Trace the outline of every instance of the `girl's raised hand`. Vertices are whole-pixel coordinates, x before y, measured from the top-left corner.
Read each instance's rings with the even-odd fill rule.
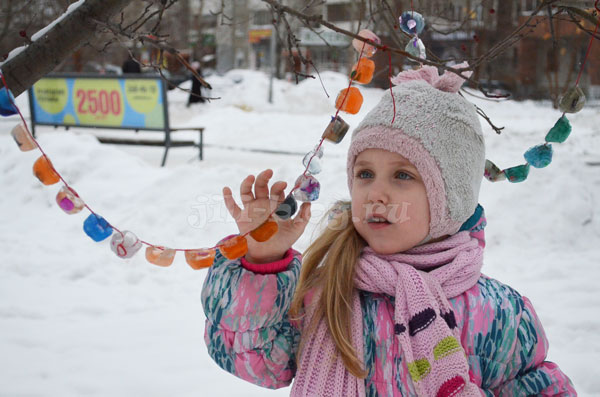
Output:
[[[269,191],[268,182],[273,174],[273,170],[267,169],[260,173],[255,182],[254,175],[250,175],[243,180],[240,186],[240,193],[243,209],[238,206],[233,197],[231,189],[227,187],[223,187],[223,194],[226,207],[236,222],[241,235],[258,227],[268,219],[268,215],[276,209],[285,199],[284,190],[288,183],[282,181],[275,182]],[[249,262],[258,264],[271,262],[282,259],[285,253],[301,236],[310,218],[310,202],[305,202],[301,206],[296,217],[283,220],[273,214],[273,218],[278,222],[278,232],[265,242],[258,242],[247,234],[248,252],[245,257]],[[251,189],[254,183],[254,195]]]

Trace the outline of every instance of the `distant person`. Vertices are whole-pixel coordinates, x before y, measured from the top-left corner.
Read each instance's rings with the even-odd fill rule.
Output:
[[[193,103],[205,103],[206,99],[202,97],[201,90],[201,82],[192,74],[192,86],[187,105],[189,107]],[[191,64],[194,71],[201,77],[203,77],[200,63],[196,61]]]
[[[123,63],[122,67],[122,71],[124,74],[137,73],[141,73],[141,68],[138,62],[136,62],[131,56]]]

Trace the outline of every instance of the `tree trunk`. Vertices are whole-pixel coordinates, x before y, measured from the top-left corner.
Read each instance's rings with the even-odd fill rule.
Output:
[[[23,51],[5,63],[1,67],[8,86],[15,97],[30,88],[35,82],[49,73],[62,61],[81,46],[96,33],[96,21],[106,21],[125,7],[131,0],[87,0],[53,27],[44,35],[32,43]],[[0,80],[0,87],[4,86]]]

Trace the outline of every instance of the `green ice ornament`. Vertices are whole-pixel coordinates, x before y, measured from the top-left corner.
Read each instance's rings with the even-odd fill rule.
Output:
[[[543,168],[550,164],[552,160],[553,150],[551,144],[546,143],[546,144],[537,145],[529,149],[524,155],[525,160],[532,166],[536,168]]]
[[[523,165],[517,166],[506,169],[504,171],[508,180],[513,183],[517,183],[526,180],[529,172],[530,166],[528,163]]]
[[[572,129],[570,124],[568,120],[564,114],[555,124],[548,133],[545,138],[545,141],[549,143],[552,142],[561,143],[565,141],[568,137]]]
[[[584,107],[586,100],[585,95],[580,87],[576,86],[569,89],[563,94],[560,100],[559,104],[559,108],[562,112],[567,113],[575,113],[580,111]]]

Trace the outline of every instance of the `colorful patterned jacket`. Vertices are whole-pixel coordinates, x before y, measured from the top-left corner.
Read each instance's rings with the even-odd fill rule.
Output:
[[[301,332],[289,321],[288,312],[300,271],[301,255],[290,248],[282,261],[261,265],[252,264],[242,259],[229,261],[218,253],[206,277],[202,292],[202,302],[206,316],[205,339],[210,355],[221,368],[243,379],[263,387],[275,389],[290,386],[295,374],[295,361]],[[476,285],[461,295],[450,300],[462,335],[461,342],[468,356],[471,380],[481,387],[482,395],[519,396],[533,395],[554,396],[576,396],[571,380],[555,364],[544,360],[548,350],[548,342],[541,324],[529,300],[511,288],[483,275]],[[360,296],[364,318],[364,362],[368,371],[365,383],[367,396],[410,396],[415,394],[406,364],[394,334],[393,319],[394,297],[362,291]]]

